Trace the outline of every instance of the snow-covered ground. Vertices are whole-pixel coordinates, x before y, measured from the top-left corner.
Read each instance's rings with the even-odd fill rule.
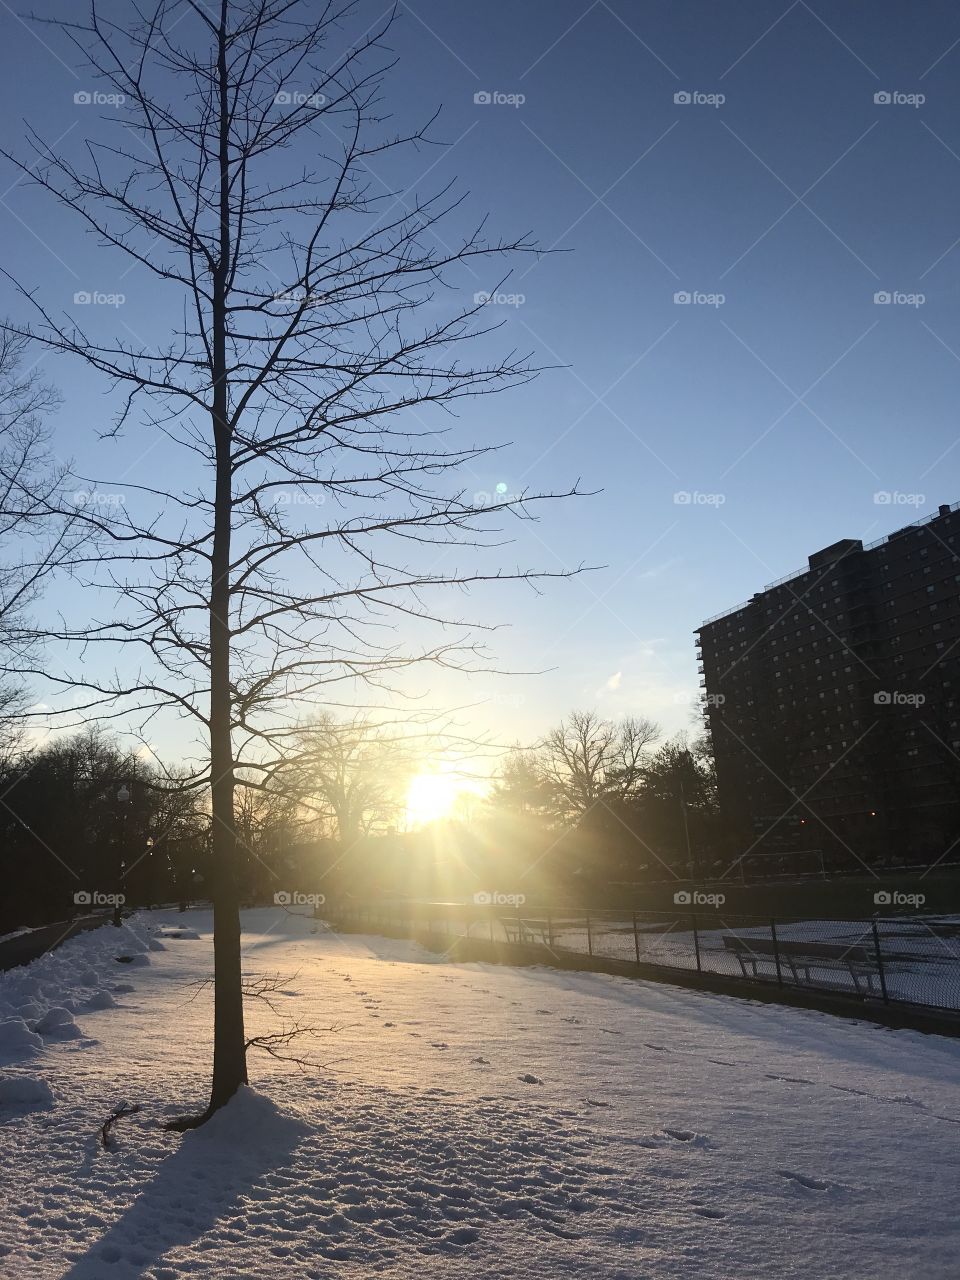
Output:
[[[182,1137],[162,1130],[158,1122],[205,1103],[210,1059],[210,994],[193,985],[210,971],[209,914],[156,913],[79,936],[32,965],[0,976],[0,1151],[0,1274],[5,1280],[218,1277],[443,1280],[472,1277],[766,1280],[773,1275],[811,1280],[953,1280],[960,1272],[960,1225],[953,1200],[960,1177],[960,1042],[603,975],[446,962],[409,942],[334,934],[280,910],[260,910],[245,914],[244,954],[248,976],[285,975],[276,1008],[305,1024],[336,1028],[303,1049],[326,1063],[317,1074],[253,1054],[252,1084],[205,1128]],[[99,1126],[121,1101],[144,1108],[116,1124],[114,1149],[101,1149]],[[276,1030],[279,1015],[253,1007],[252,1032]]]

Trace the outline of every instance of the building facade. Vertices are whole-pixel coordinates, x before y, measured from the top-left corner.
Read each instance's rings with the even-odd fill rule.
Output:
[[[822,860],[831,870],[960,861],[960,503],[868,545],[846,538],[810,556],[807,567],[759,591],[748,602],[704,623],[697,631],[702,691],[715,754],[719,796],[732,856],[743,859]]]

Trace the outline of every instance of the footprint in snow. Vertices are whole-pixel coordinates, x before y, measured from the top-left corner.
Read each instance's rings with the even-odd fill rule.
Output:
[[[695,1131],[664,1127],[663,1132],[677,1141],[684,1142],[692,1142],[697,1136]]]
[[[537,1009],[535,1014],[542,1016],[553,1016],[553,1011],[546,1009]]]
[[[830,1184],[823,1180],[787,1170],[778,1169],[776,1171],[779,1176],[792,1181],[810,1190],[824,1191],[829,1190]]]
[[[580,1025],[581,1021],[580,1019],[574,1016],[566,1016],[561,1018],[562,1021],[569,1024]]]
[[[543,1080],[530,1073],[526,1073],[517,1077],[521,1082],[533,1085],[543,1085]]]
[[[447,1050],[450,1046],[445,1042],[430,1042],[431,1046],[439,1050]]]
[[[477,1056],[472,1059],[474,1063],[482,1065],[490,1065],[489,1060],[481,1056]]]
[[[622,1031],[605,1028],[602,1027],[598,1029],[605,1034],[618,1035],[623,1035]]]
[[[695,1206],[692,1211],[698,1215],[705,1218],[715,1220],[722,1220],[725,1216],[722,1212],[702,1206]]]
[[[396,1024],[390,1021],[384,1022],[384,1027],[389,1028],[393,1028]]]
[[[667,1052],[669,1051],[664,1045],[656,1044],[648,1042],[644,1042],[645,1046],[653,1050],[661,1052]]]
[[[590,1098],[585,1098],[583,1101],[589,1106],[605,1108],[611,1105],[609,1102],[605,1101],[597,1100]]]

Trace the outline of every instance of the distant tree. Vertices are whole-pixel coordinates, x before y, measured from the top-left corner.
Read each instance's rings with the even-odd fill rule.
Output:
[[[612,804],[626,803],[637,795],[643,782],[646,759],[650,748],[661,735],[661,729],[655,722],[644,717],[626,717],[616,721],[602,718],[595,712],[575,711],[546,735],[536,757],[541,776],[550,789],[558,813],[567,817],[585,813],[599,803]]]
[[[57,739],[9,761],[1,776],[5,801],[0,811],[0,834],[9,871],[6,897],[16,899],[18,911],[35,919],[61,919],[69,913],[75,893],[122,893],[131,901],[138,896],[154,897],[150,874],[153,843],[168,829],[162,814],[173,801],[154,785],[158,780],[155,768],[135,752],[124,750],[101,730],[91,729],[74,736]]]
[[[637,800],[642,820],[639,825],[650,846],[661,851],[667,861],[694,864],[687,869],[692,873],[703,870],[703,862],[717,838],[718,818],[716,785],[709,744],[701,738],[689,743],[684,733],[660,746],[645,767]]]
[[[411,738],[397,725],[378,722],[373,717],[357,714],[349,719],[338,719],[331,714],[321,714],[303,728],[297,739],[293,774],[301,801],[320,824],[333,835],[343,850],[348,850],[364,836],[397,823],[404,812],[407,790],[418,760]]]
[[[21,741],[28,697],[19,673],[36,661],[36,635],[28,623],[28,611],[39,595],[42,581],[75,547],[75,534],[70,516],[51,520],[47,508],[57,493],[65,472],[52,461],[46,417],[60,405],[59,396],[26,362],[28,338],[9,332],[0,323],[0,672],[7,674],[0,680],[0,757],[14,751]]]
[[[515,813],[536,815],[552,813],[553,790],[549,781],[545,778],[538,753],[534,750],[517,746],[510,751],[501,763],[493,780],[488,803],[493,808]]]

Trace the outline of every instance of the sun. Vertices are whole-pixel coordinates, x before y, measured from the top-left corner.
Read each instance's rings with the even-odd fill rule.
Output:
[[[407,821],[410,826],[423,826],[450,816],[456,801],[459,790],[458,780],[453,776],[436,773],[416,775],[410,782],[406,801]]]

